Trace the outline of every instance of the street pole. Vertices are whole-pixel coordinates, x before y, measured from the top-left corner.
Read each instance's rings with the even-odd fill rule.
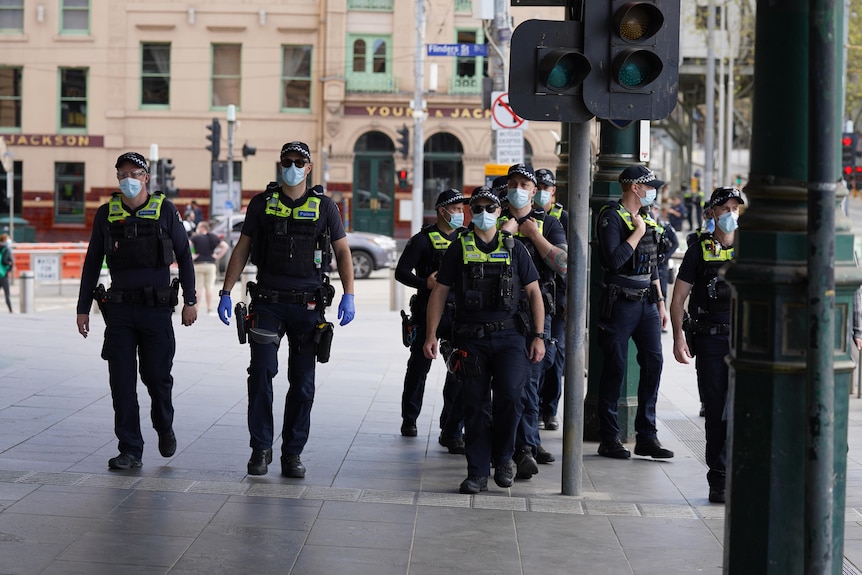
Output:
[[[10,238],[14,243],[14,161],[12,161],[12,153],[7,151],[4,155],[4,165],[6,165],[6,158],[9,158],[8,165],[9,167],[6,171],[6,190],[7,200],[9,204],[9,234]]]
[[[233,162],[233,136],[234,126],[236,119],[236,106],[232,104],[227,106],[227,120],[228,126],[227,149],[227,169],[228,191],[228,197],[231,204],[231,213],[235,213],[237,207],[234,195],[233,178],[233,173],[234,169]]]
[[[158,172],[157,168],[158,164],[159,156],[158,144],[152,143],[149,149],[150,171],[149,187],[148,191],[151,195],[157,188],[158,180]]]
[[[415,56],[413,116],[414,120],[412,208],[411,236],[421,231],[424,216],[423,195],[424,176],[423,172],[424,160],[424,147],[423,122],[425,113],[423,100],[424,92],[424,61],[426,17],[424,0],[415,0],[415,11],[417,26]]]
[[[702,189],[705,199],[710,199],[706,194],[711,194],[714,187],[714,148],[715,126],[715,52],[714,48],[715,14],[715,0],[709,0],[707,7],[707,52],[705,86],[705,116],[704,139],[704,176]],[[695,209],[703,209],[695,203]]]

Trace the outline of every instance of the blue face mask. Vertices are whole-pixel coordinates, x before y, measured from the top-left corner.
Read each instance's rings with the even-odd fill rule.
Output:
[[[542,207],[548,204],[551,200],[551,192],[548,190],[540,190],[534,197],[534,202],[537,206]]]
[[[119,182],[119,188],[125,197],[130,198],[130,199],[136,197],[140,192],[142,188],[142,184],[140,180],[133,178],[125,178]]]
[[[641,203],[643,207],[650,206],[654,202],[657,196],[657,189],[650,187],[646,193],[645,197],[639,198]]]
[[[710,219],[705,222],[705,227],[707,232],[712,233],[714,232],[715,228],[715,221],[714,219]]]
[[[290,186],[296,186],[304,180],[305,176],[304,168],[299,168],[293,164],[290,168],[282,168],[282,180]]]
[[[490,230],[496,227],[497,217],[496,215],[484,211],[480,214],[474,215],[472,221],[477,228],[484,231]]]
[[[719,216],[718,221],[718,226],[722,231],[726,233],[730,233],[736,230],[738,226],[738,214],[731,212],[727,212]]]
[[[456,229],[462,227],[464,222],[464,213],[449,213],[449,224],[451,228]]]
[[[520,209],[529,205],[530,199],[530,191],[521,188],[516,189],[510,189],[507,196],[510,206],[516,209]]]

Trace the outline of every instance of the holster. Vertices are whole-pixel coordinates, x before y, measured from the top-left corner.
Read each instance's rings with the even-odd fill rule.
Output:
[[[244,344],[247,342],[248,324],[248,314],[246,305],[242,302],[238,302],[235,307],[234,311],[238,337],[240,344]]]
[[[93,296],[101,313],[104,315],[105,309],[104,310],[105,305],[107,290],[103,284],[99,284],[93,291]]]
[[[318,362],[325,363],[329,361],[332,341],[334,333],[334,324],[330,322],[324,322],[317,325],[314,332],[313,341],[315,345],[315,351]]]
[[[683,311],[683,318],[682,327],[689,352],[693,358],[696,354],[696,341],[695,332],[696,324],[695,320],[691,317],[687,311]]]
[[[649,292],[648,299],[649,303],[654,304],[659,303],[660,297],[659,293],[659,289],[656,285],[651,283],[649,287]]]
[[[556,311],[556,304],[555,300],[556,288],[554,281],[544,282],[541,291],[546,315],[554,315]]]
[[[606,285],[602,284],[604,288],[601,297],[600,301],[599,318],[602,320],[609,320],[612,316],[615,301],[618,297],[619,286],[615,284]]]
[[[481,375],[481,371],[478,359],[475,355],[468,355],[466,351],[459,349],[453,349],[451,354],[446,362],[447,370],[458,379],[461,380],[465,377],[475,377]]]
[[[402,342],[405,347],[409,348],[413,343],[416,337],[416,326],[412,316],[408,316],[404,310],[401,310],[402,326]]]

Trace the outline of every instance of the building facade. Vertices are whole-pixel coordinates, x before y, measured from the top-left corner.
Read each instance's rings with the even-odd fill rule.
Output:
[[[195,199],[209,215],[240,206],[211,205],[212,158],[206,137],[214,118],[221,122],[219,160],[228,160],[227,107],[236,106],[232,144],[235,180],[241,182],[243,205],[277,176],[278,153],[283,143],[299,139],[309,144],[314,162],[313,183],[325,183],[328,193],[340,204],[347,228],[408,237],[414,159],[399,153],[399,130],[413,131],[414,67],[418,30],[414,3],[390,0],[180,1],[7,0],[0,8],[0,132],[14,160],[14,212],[35,228],[35,241],[86,241],[94,212],[116,188],[115,158],[130,149],[151,157],[151,146],[157,145],[159,158],[171,158],[179,208]],[[439,80],[425,89],[423,206],[430,219],[436,194],[449,187],[469,190],[485,181],[486,164],[493,163],[491,117],[482,104],[483,78],[488,75],[487,57],[424,57],[424,77]],[[487,44],[491,21],[475,18],[470,0],[428,0],[424,44]],[[558,124],[533,122],[525,132],[525,153],[536,167],[555,168]],[[511,8],[512,27],[527,18],[563,19],[563,8]],[[504,36],[490,46],[507,49]],[[243,156],[243,146],[256,148],[256,154]],[[0,215],[9,214],[9,202],[0,204]],[[0,190],[5,189],[5,171],[0,178]]]

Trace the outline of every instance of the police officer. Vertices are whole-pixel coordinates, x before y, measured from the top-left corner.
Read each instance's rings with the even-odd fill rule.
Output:
[[[665,184],[651,171],[639,164],[624,168],[619,177],[622,190],[621,200],[609,202],[601,208],[597,221],[596,232],[600,261],[604,271],[604,283],[599,315],[597,340],[603,355],[602,372],[599,385],[598,412],[600,442],[598,455],[619,459],[628,459],[631,452],[620,442],[617,410],[627,358],[629,338],[633,340],[638,350],[637,357],[640,369],[635,427],[636,435],[635,454],[657,458],[672,458],[673,452],[661,446],[657,438],[655,412],[662,366],[661,331],[668,321],[658,276],[658,246],[662,230],[649,214],[648,207],[656,200],[657,190]]]
[[[108,363],[119,455],[108,460],[108,469],[119,470],[141,467],[144,442],[142,437],[136,387],[138,368],[151,399],[152,424],[158,435],[158,447],[162,457],[171,457],[176,451],[177,441],[173,430],[172,379],[171,370],[176,346],[171,315],[178,302],[178,284],[171,281],[169,266],[176,257],[183,293],[182,324],[189,327],[196,321],[194,270],[187,236],[177,209],[160,191],[149,195],[146,190],[149,179],[147,162],[141,154],[128,152],[118,157],[116,164],[119,191],[97,210],[83,267],[77,306],[77,325],[79,333],[86,338],[90,329],[89,312],[96,297],[106,325],[102,356]],[[96,289],[103,260],[107,262],[111,277],[111,288],[105,292],[103,285]]]
[[[532,168],[524,164],[517,164],[510,167],[508,173],[508,208],[504,210],[499,222],[501,230],[510,233],[526,247],[540,276],[539,285],[545,306],[543,322],[535,325],[535,331],[548,334],[551,328],[551,315],[554,311],[555,279],[558,275],[565,276],[567,269],[567,242],[559,220],[545,215],[545,211],[533,209],[533,199],[537,190],[537,180]],[[539,421],[539,382],[549,363],[545,362],[532,366],[530,377],[524,388],[523,412],[516,437],[516,451],[514,459],[517,467],[517,478],[528,479],[538,472],[537,462],[540,458],[546,463],[554,460],[553,456],[541,447],[538,425]]]
[[[526,333],[517,318],[521,289],[525,291],[533,325],[542,325],[544,313],[537,272],[524,246],[496,227],[500,209],[500,198],[485,186],[474,189],[470,199],[472,220],[469,231],[459,236],[446,251],[429,302],[423,353],[430,359],[436,358],[438,350],[437,330],[451,289],[455,295],[453,342],[455,349],[447,365],[462,378],[462,404],[464,412],[465,441],[468,475],[458,488],[461,493],[475,494],[486,490],[492,459],[495,463],[494,482],[505,489],[513,485],[514,473],[512,460],[516,427],[521,414],[523,388],[529,376],[531,362],[540,362],[545,354],[544,333]]]
[[[248,382],[248,422],[252,454],[247,465],[248,475],[265,475],[272,458],[274,427],[272,411],[273,395],[272,381],[278,370],[278,350],[283,336],[287,336],[289,347],[287,375],[289,384],[283,422],[281,459],[282,475],[291,478],[304,478],[306,471],[300,456],[308,439],[315,388],[315,360],[328,361],[327,341],[331,343],[332,325],[324,319],[325,308],[331,304],[335,292],[326,274],[333,251],[344,293],[337,308],[341,326],[348,324],[354,317],[353,273],[351,256],[337,205],[318,187],[306,189],[306,179],[312,168],[310,151],[306,143],[294,141],[284,145],[280,151],[281,183],[272,182],[249,202],[241,234],[228,263],[218,309],[220,319],[227,325],[231,314],[230,291],[239,278],[249,258],[257,267],[257,284],[251,283],[248,338],[251,354]]]
[[[650,208],[653,219],[663,230],[659,240],[658,257],[658,265],[660,285],[663,294],[667,294],[670,277],[669,260],[677,250],[679,246],[679,241],[675,229],[669,221],[664,217],[657,203],[654,203]]]
[[[739,189],[723,186],[713,191],[709,204],[716,226],[712,234],[704,233],[686,252],[677,277],[670,309],[674,342],[674,358],[681,363],[688,364],[690,358],[695,357],[698,387],[703,404],[705,419],[707,477],[710,502],[724,503],[725,495],[727,423],[724,417],[729,381],[729,369],[725,359],[730,350],[731,293],[728,284],[718,276],[720,269],[734,257],[734,241],[740,207],[744,202]],[[684,305],[689,300],[688,308],[689,318],[685,317]]]
[[[464,228],[464,204],[468,201],[459,190],[450,189],[440,193],[435,204],[436,222],[423,228],[409,240],[396,266],[395,279],[405,285],[417,289],[416,295],[411,298],[411,312],[414,329],[414,338],[410,346],[410,355],[404,380],[401,412],[402,416],[401,435],[409,437],[417,436],[416,422],[421,410],[427,374],[431,366],[431,360],[425,357],[423,349],[428,299],[436,282],[437,272],[444,253],[450,244]],[[457,399],[458,385],[455,376],[448,375],[444,387],[444,407],[441,416],[441,432],[438,443],[448,448],[450,453],[464,453],[464,445],[461,431],[462,419]],[[451,341],[451,304],[439,328],[438,336]],[[449,303],[454,304],[454,294],[451,294]],[[448,420],[454,406],[453,421]]]
[[[562,391],[562,381],[565,365],[565,330],[566,276],[556,275],[555,282],[554,312],[551,319],[550,337],[556,343],[548,348],[545,361],[548,366],[541,378],[539,388],[540,416],[546,430],[558,430],[560,421],[557,416],[558,406]],[[533,199],[537,208],[544,210],[548,217],[553,217],[559,220],[564,233],[567,237],[568,213],[561,203],[556,202],[556,186],[554,173],[547,169],[540,169],[535,171],[539,189]],[[554,461],[553,456],[544,450],[537,455],[537,463]]]

